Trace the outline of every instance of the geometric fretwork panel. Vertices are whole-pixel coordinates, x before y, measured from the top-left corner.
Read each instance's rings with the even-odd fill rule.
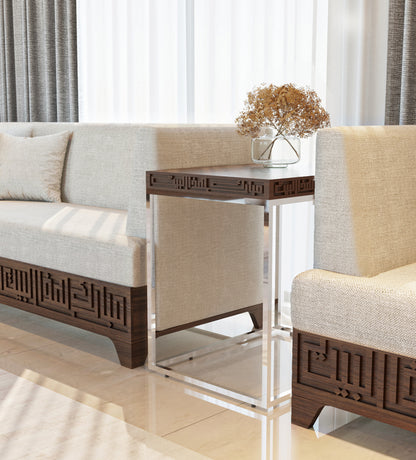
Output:
[[[268,199],[285,198],[307,195],[313,195],[314,191],[314,179],[312,176],[293,178],[270,179],[266,178],[250,178],[244,175],[244,173],[235,175],[232,171],[228,176],[226,170],[224,176],[211,176],[208,172],[194,173],[196,174],[164,171],[147,172],[147,192],[153,194],[161,193],[164,195],[183,195],[196,196],[204,198],[215,197],[231,198],[236,197],[240,198],[249,197],[264,198]]]
[[[320,390],[337,396],[405,415],[416,417],[416,359],[396,355],[358,345],[303,332],[296,331],[294,338],[297,351],[297,357],[295,383]]]
[[[312,178],[295,178],[288,180],[277,181],[274,185],[273,193],[274,197],[280,198],[303,195],[313,194],[314,190],[314,182]]]
[[[7,266],[0,266],[0,294],[9,297],[28,303],[33,303],[34,293],[33,294],[32,269],[19,269]]]
[[[127,331],[129,327],[128,311],[130,298],[126,293],[129,289],[107,283],[101,282],[94,282],[89,279],[51,270],[43,269],[14,261],[11,265],[0,264],[0,295],[17,301],[31,304],[38,307],[73,316],[79,319],[123,331]]]
[[[396,412],[399,412],[407,415],[416,416],[416,360],[410,358],[394,356],[387,359],[386,395],[385,407]]]
[[[70,290],[71,294],[71,307],[73,312],[79,317],[91,320],[95,319],[101,323],[111,327],[116,325],[120,328],[124,328],[128,326],[127,321],[127,298],[116,293],[104,286],[99,286],[85,281],[76,283],[72,281]]]
[[[37,304],[38,306],[66,311],[68,311],[69,304],[68,299],[68,279],[63,277],[58,277],[49,272],[37,271]]]

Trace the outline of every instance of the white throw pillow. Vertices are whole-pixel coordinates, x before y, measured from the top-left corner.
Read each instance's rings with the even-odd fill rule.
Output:
[[[67,146],[71,131],[67,131],[56,134],[31,138],[16,137],[0,132],[0,199],[7,200],[27,200],[38,201],[61,202],[61,180]]]

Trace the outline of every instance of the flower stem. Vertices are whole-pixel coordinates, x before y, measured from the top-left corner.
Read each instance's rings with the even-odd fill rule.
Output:
[[[300,159],[300,157],[298,153],[294,147],[288,139],[284,136],[283,137],[283,138],[290,146],[295,153],[298,159]]]
[[[260,160],[262,159],[269,160],[271,157],[272,149],[274,145],[275,141],[281,138],[288,143],[296,155],[299,161],[300,157],[298,153],[292,144],[286,137],[281,135],[277,135],[273,140],[260,155],[258,159]],[[269,152],[267,158],[264,158],[264,156],[269,149]]]
[[[267,160],[270,159],[272,151],[273,146],[276,141],[279,138],[277,137],[276,136],[273,140],[260,155],[258,159],[261,160],[267,151],[269,150],[269,153],[267,158],[263,158]]]

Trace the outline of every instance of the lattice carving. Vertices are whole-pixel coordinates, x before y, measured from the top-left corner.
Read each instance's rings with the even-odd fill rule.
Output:
[[[207,177],[201,176],[196,176],[181,174],[174,175],[160,173],[162,174],[149,174],[148,183],[148,187],[153,189],[169,191],[170,190],[177,190],[193,192],[198,194],[227,195],[234,194],[240,196],[248,196],[259,197],[264,196],[265,188],[263,181],[249,180],[244,180],[237,178]]]
[[[310,387],[326,393],[338,396],[343,399],[349,399],[367,405],[409,416],[416,417],[416,360],[352,344],[301,332],[295,332],[297,351],[296,362],[297,374],[294,383],[300,385],[305,388]]]
[[[298,382],[310,386],[338,395],[344,398],[350,398],[356,400],[362,400],[369,404],[376,405],[373,381],[373,353],[369,351],[357,353],[354,349],[346,346],[340,347],[338,343],[329,339],[310,337],[301,333],[299,346],[300,352],[299,358],[300,362]]]
[[[314,194],[314,176],[299,177],[267,177],[252,177],[250,168],[246,169],[247,176],[243,177],[244,169],[235,172],[224,167],[223,174],[210,175],[209,171],[200,174],[196,172],[195,174],[172,171],[157,171],[147,172],[147,193],[152,194],[171,195],[175,196],[216,197],[221,199],[252,198],[275,199]]]
[[[75,317],[79,319],[123,331],[127,331],[129,327],[128,313],[130,298],[123,292],[129,289],[99,282],[95,283],[87,279],[50,270],[44,270],[37,268],[30,268],[29,264],[17,263],[17,268],[0,264],[0,297],[7,297],[19,302],[32,304],[37,308],[43,308]]]
[[[0,266],[1,277],[0,291],[0,295],[8,297],[27,303],[33,303],[34,294],[33,293],[32,270],[17,269],[9,266]]]
[[[38,279],[38,300],[37,305],[40,306],[54,309],[67,310],[69,306],[67,300],[67,286],[68,280],[62,277],[57,277],[48,272],[37,271]]]
[[[313,178],[295,178],[293,179],[276,181],[274,184],[274,196],[277,198],[304,195],[308,195],[313,194],[314,190],[314,182]]]

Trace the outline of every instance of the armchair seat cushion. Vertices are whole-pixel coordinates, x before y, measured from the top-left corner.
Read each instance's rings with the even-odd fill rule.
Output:
[[[145,240],[141,238],[126,236],[127,211],[63,203],[30,202],[22,201],[0,201],[0,253],[2,257],[112,283],[133,287],[146,285],[145,252]]]
[[[316,269],[308,271],[298,276],[294,281],[292,293],[292,318],[294,328],[305,331],[346,341],[396,354],[414,357],[416,348],[416,263],[391,270],[369,278],[352,276]]]

